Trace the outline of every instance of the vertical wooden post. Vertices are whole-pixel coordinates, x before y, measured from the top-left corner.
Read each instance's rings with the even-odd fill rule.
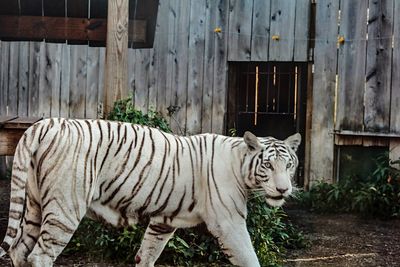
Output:
[[[339,7],[339,1],[333,0],[318,1],[316,5],[316,39],[321,41],[315,43],[315,47],[314,54],[315,60],[314,64],[315,68],[313,83],[312,108],[310,159],[309,164],[309,172],[305,182],[307,186],[312,184],[319,180],[333,183],[334,138],[332,133],[334,129],[334,109],[336,78],[337,54],[336,50],[337,44],[336,40],[337,36],[337,31]]]
[[[109,112],[114,102],[128,95],[128,77],[127,73],[128,67],[128,38],[129,0],[108,0],[107,32],[106,51],[106,61],[104,91],[104,111],[106,115]]]

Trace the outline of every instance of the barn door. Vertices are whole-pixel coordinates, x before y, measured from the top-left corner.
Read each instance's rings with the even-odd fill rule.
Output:
[[[230,68],[229,102],[228,127],[235,128],[238,136],[242,136],[245,131],[250,131],[259,136],[272,136],[279,139],[283,139],[297,132],[301,133],[304,141],[305,127],[307,75],[307,63],[278,63],[274,62],[262,63],[247,62],[245,63],[231,63]],[[304,162],[304,142],[299,151],[299,157],[301,164],[299,171],[298,183],[302,185],[303,181],[302,177]]]

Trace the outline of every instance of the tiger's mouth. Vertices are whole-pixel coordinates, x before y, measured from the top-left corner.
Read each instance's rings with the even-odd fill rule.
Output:
[[[273,196],[267,195],[266,197],[269,199],[276,200],[280,200],[284,199],[284,196],[283,195],[277,196]]]

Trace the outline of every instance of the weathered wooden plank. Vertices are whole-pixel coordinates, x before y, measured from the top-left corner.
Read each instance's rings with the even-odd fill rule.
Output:
[[[28,116],[39,116],[39,92],[40,64],[41,60],[40,58],[44,56],[44,42],[30,42],[29,61],[29,99]]]
[[[297,0],[296,3],[295,27],[294,38],[295,38],[294,45],[294,61],[301,62],[308,61],[308,52],[309,36],[311,13],[311,9],[310,5],[311,1],[307,0]]]
[[[316,38],[317,40],[314,52],[315,60],[314,64],[315,70],[313,82],[312,111],[311,133],[310,166],[309,174],[305,183],[311,185],[317,181],[323,179],[328,182],[333,182],[334,141],[332,132],[334,128],[334,106],[336,79],[337,53],[336,46],[337,32],[339,5],[339,1],[332,0],[318,1],[316,5]]]
[[[51,109],[50,113],[51,117],[60,117],[61,99],[60,100],[61,90],[61,81],[62,83],[61,76],[63,71],[62,66],[62,55],[63,47],[67,44],[53,44],[51,48],[51,52],[54,53],[53,63],[52,70],[53,74],[51,77],[52,81],[51,84]]]
[[[69,86],[70,84],[69,105],[69,116],[73,118],[84,118],[85,114],[85,97],[87,81],[87,51],[88,47],[79,45],[71,45],[70,50],[71,60],[70,79]]]
[[[294,42],[295,32],[294,34],[295,26],[295,17],[296,5],[290,0],[281,0],[277,1],[271,1],[271,11],[270,34],[271,38],[276,35],[279,39],[269,41],[269,61],[293,61]]]
[[[187,133],[192,134],[201,133],[201,119],[202,97],[202,83],[204,71],[204,54],[205,42],[204,44],[205,36],[205,0],[192,0],[191,4],[190,23],[189,50],[188,55],[189,53],[188,82],[187,114]]]
[[[129,0],[114,1],[108,1],[108,13],[107,36],[106,64],[105,75],[105,108],[107,112],[115,100],[127,97],[128,93],[127,87],[128,81],[127,75],[128,59],[128,14]]]
[[[229,43],[230,45],[228,53],[228,59],[231,61],[249,61],[251,58],[251,41],[252,23],[253,1],[231,0],[229,8]]]
[[[366,42],[361,40],[366,39],[367,27],[367,14],[368,0],[356,1],[351,1],[341,0],[341,18],[339,35],[345,37],[345,42],[339,46],[338,72],[339,82],[337,102],[337,112],[336,129],[341,130],[349,130],[360,131],[363,127],[364,93],[365,75],[366,53]]]
[[[213,85],[213,94],[212,117],[212,132],[222,134],[224,134],[226,125],[225,119],[227,110],[227,101],[228,79],[228,33],[217,33],[215,36],[215,51]],[[218,7],[215,11],[216,13],[216,25],[219,25],[223,29],[227,29],[229,21],[229,0],[218,0]]]
[[[0,116],[0,128],[3,128],[4,124],[7,122],[15,119],[19,117],[14,115],[12,116]]]
[[[90,47],[88,48],[87,65],[87,80],[85,106],[85,118],[89,118],[93,119],[97,118],[98,95],[99,81],[99,66],[100,52],[100,48]]]
[[[128,88],[129,96],[132,96],[133,105],[135,102],[135,94],[134,96],[135,88],[135,82],[136,76],[135,72],[136,62],[136,50],[132,49],[129,49],[128,52],[128,74],[127,74],[129,78],[128,79]]]
[[[363,137],[361,136],[335,136],[335,145],[362,145],[363,143]]]
[[[157,54],[156,54],[154,49],[149,49],[149,59],[148,80],[148,110],[156,110],[157,106],[157,91],[156,82],[158,71],[157,65],[158,61],[158,59]]]
[[[40,120],[42,120],[42,117],[28,117],[22,116],[24,117],[17,116],[10,116],[11,119],[13,117],[13,119],[5,120],[1,123],[0,124],[2,124],[2,128],[9,129],[26,129],[30,127],[33,124]]]
[[[165,117],[167,114],[166,92],[167,90],[166,86],[167,82],[167,68],[168,70],[167,54],[169,53],[168,48],[168,40],[170,36],[168,32],[169,26],[169,1],[165,0],[159,2],[159,10],[156,29],[156,36],[158,36],[158,40],[155,44],[155,49],[159,54],[158,70],[157,87],[157,110]]]
[[[134,89],[135,103],[135,107],[145,113],[147,113],[148,109],[148,79],[150,60],[150,54],[148,49],[136,49],[135,68],[135,84]]]
[[[9,70],[8,72],[9,64],[8,65],[9,60],[10,44],[9,42],[2,41],[1,44],[1,51],[0,78],[0,115],[7,115],[7,111],[8,89],[8,77]]]
[[[390,143],[389,139],[388,138],[376,137],[363,137],[362,140],[362,145],[366,147],[376,146],[385,147],[389,147]]]
[[[202,98],[202,110],[201,121],[202,123],[201,132],[205,133],[207,132],[211,132],[212,128],[212,117],[213,95],[214,70],[215,44],[215,33],[211,30],[220,27],[216,25],[216,11],[218,3],[217,1],[209,0],[204,4],[206,4],[205,27],[205,37],[204,68],[204,72],[202,84],[203,89]]]
[[[42,66],[40,76],[39,106],[39,112],[42,116],[49,117],[49,116],[56,117],[60,117],[60,98],[61,80],[61,76],[62,68],[61,70],[62,48],[63,44],[57,44],[45,43],[45,49],[44,56],[42,59]]]
[[[0,16],[0,38],[11,38],[29,40],[41,40],[45,39],[50,40],[68,40],[72,43],[77,43],[86,44],[86,41],[98,41],[102,42],[106,40],[107,20],[105,19],[91,19],[81,18],[59,17],[27,16]],[[135,25],[135,31],[128,34],[128,39],[138,44],[141,44],[146,47],[147,45],[147,20],[136,20],[134,21],[129,21],[129,25]]]
[[[175,26],[177,22],[177,18],[178,4],[179,0],[169,0],[168,15],[168,35],[167,58],[166,81],[165,105],[165,109],[164,113],[167,113],[166,117],[169,123],[171,123],[171,119],[168,109],[170,109],[174,101],[173,96],[175,89],[173,87],[173,83],[175,71],[176,49],[174,41],[174,36],[177,34],[176,31],[177,28]]]
[[[390,132],[400,133],[400,113],[398,109],[400,106],[400,74],[399,76],[400,70],[400,1],[394,1],[394,13],[393,34],[394,42],[392,64],[392,71],[391,100],[390,105],[391,109],[390,120]]]
[[[175,2],[177,15],[176,22],[174,26],[174,30],[177,34],[174,35],[173,44],[175,48],[174,51],[174,58],[173,63],[174,63],[172,84],[171,89],[172,89],[171,106],[171,119],[170,124],[173,132],[179,134],[184,134],[186,130],[186,99],[188,94],[187,90],[188,80],[188,75],[187,71],[188,67],[189,31],[190,1],[179,1]]]
[[[60,117],[68,118],[69,117],[70,95],[70,83],[71,77],[70,79],[71,69],[71,46],[69,45],[64,44],[62,47],[62,51],[61,70],[62,68],[61,76],[61,80],[60,103]]]
[[[154,44],[154,48],[150,49],[150,62],[148,78],[149,80],[148,84],[149,96],[149,109],[156,110],[157,110],[158,92],[157,83],[159,68],[159,63],[160,59],[162,56],[160,53],[158,45],[160,40],[160,34],[156,34],[155,37]],[[157,24],[154,26],[157,31],[160,27],[159,20],[161,19],[160,17],[156,20]]]
[[[47,43],[43,43],[43,55],[40,59],[39,83],[38,109],[39,116],[50,117],[51,105],[51,83],[53,79],[52,74],[52,63],[53,51],[51,51],[51,47]]]
[[[252,27],[251,50],[251,61],[268,61],[268,50],[270,39],[270,19],[271,5],[271,1],[259,0],[254,0],[253,11]]]
[[[19,42],[11,42],[10,45],[9,60],[8,65],[9,63],[8,75],[9,79],[8,80],[8,96],[7,103],[8,107],[7,114],[10,115],[17,115],[18,113],[18,98],[19,76],[18,72],[19,66],[18,68],[19,58]]]
[[[104,118],[104,114],[103,110],[104,104],[103,102],[104,100],[102,96],[104,96],[104,80],[105,60],[105,55],[106,49],[102,47],[100,48],[99,63],[99,76],[98,99],[98,106],[97,110],[98,114],[97,113],[97,118]]]
[[[18,91],[18,115],[24,116],[28,116],[29,93],[29,42],[20,42],[19,51],[19,57],[18,86],[19,86]]]
[[[364,123],[366,131],[389,132],[390,108],[388,104],[390,102],[391,70],[391,64],[387,64],[392,61],[392,41],[393,17],[393,9],[394,5],[393,0],[385,0],[379,1],[369,0],[369,7],[368,35],[367,52],[366,77],[366,85],[364,99]]]
[[[312,118],[313,92],[314,88],[313,83],[313,77],[314,77],[312,69],[313,69],[313,64],[308,62],[307,69],[307,92],[306,99],[307,97],[306,105],[307,109],[306,110],[305,136],[302,136],[302,142],[304,142],[304,168],[303,187],[305,190],[309,190],[310,176],[310,162],[312,157],[311,150],[311,144]]]

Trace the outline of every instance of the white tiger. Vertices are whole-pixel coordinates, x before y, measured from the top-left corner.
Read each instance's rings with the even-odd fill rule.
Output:
[[[96,120],[47,119],[35,124],[26,131],[17,146],[12,171],[10,208],[8,229],[0,250],[1,256],[9,252],[14,267],[26,266],[41,267],[51,266],[67,244],[85,215],[118,226],[133,225],[145,217],[150,221],[135,260],[137,266],[153,266],[167,242],[177,228],[191,227],[204,222],[209,230],[219,241],[223,250],[234,265],[252,267],[260,266],[252,245],[246,226],[248,189],[262,190],[268,203],[273,206],[281,206],[292,191],[291,179],[294,175],[298,162],[295,152],[301,141],[300,133],[281,141],[270,137],[258,138],[249,132],[245,133],[244,138],[235,138],[212,134],[206,134],[184,137],[169,134],[153,128],[125,123]]]

